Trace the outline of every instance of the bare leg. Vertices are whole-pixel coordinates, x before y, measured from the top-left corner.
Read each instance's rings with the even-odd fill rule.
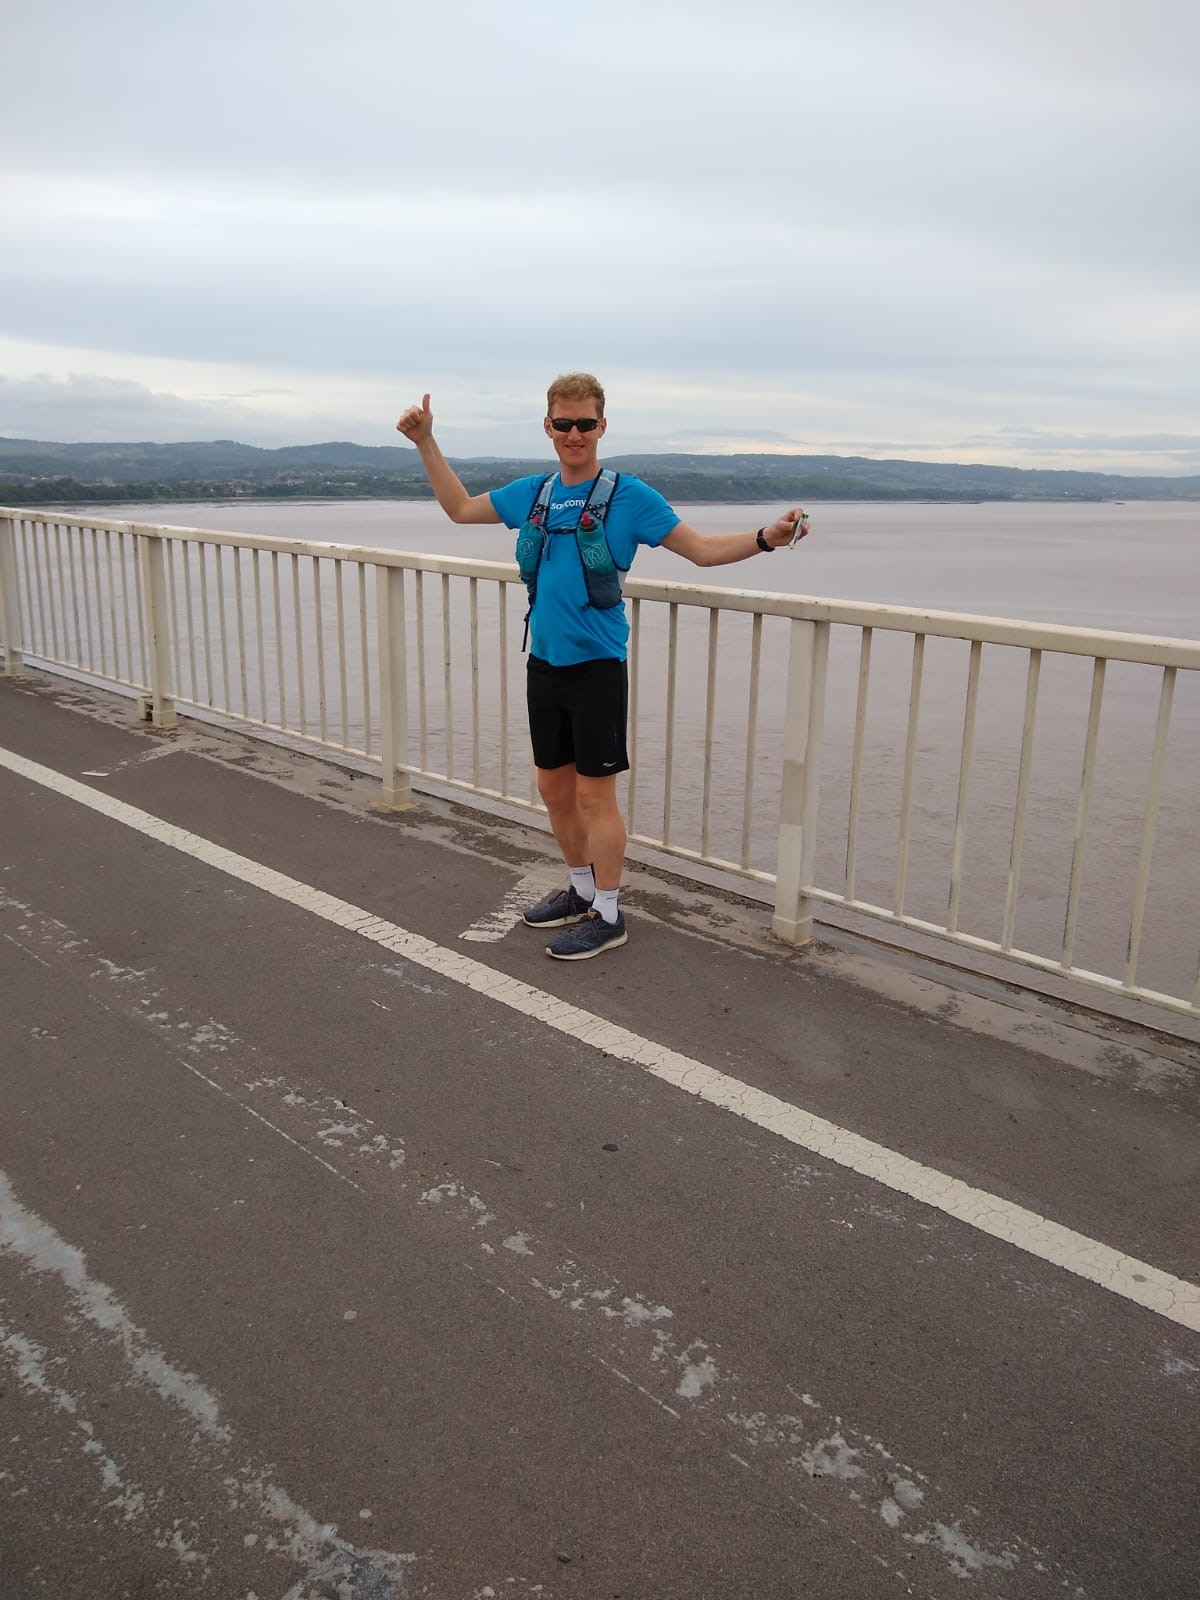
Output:
[[[549,815],[554,834],[568,867],[592,864],[598,890],[619,888],[627,835],[616,797],[616,778],[593,778],[579,775],[571,765],[553,769],[538,769],[538,788]]]
[[[590,862],[587,828],[576,795],[576,772],[574,764],[551,769],[537,769],[538,790],[548,812],[553,832],[568,867],[582,867]]]
[[[615,890],[620,886],[627,834],[617,801],[616,789],[617,777],[597,778],[576,775],[576,800],[587,830],[588,847],[598,890]]]

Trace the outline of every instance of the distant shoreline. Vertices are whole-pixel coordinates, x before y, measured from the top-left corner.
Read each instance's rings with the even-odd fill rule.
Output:
[[[67,443],[0,437],[0,504],[65,507],[121,503],[434,502],[415,450],[400,446],[364,446],[345,441],[267,449],[231,441]],[[1200,500],[1200,475],[1159,476],[834,455],[620,453],[605,457],[604,464],[617,472],[635,475],[676,504],[828,503],[889,504],[1086,503]],[[553,470],[553,457],[449,457],[468,494],[478,494],[515,479]]]
[[[672,494],[667,487],[660,490],[673,505],[776,505],[782,500],[796,500],[808,505],[1043,505],[1200,504],[1200,493],[1164,494],[982,494],[920,493],[837,495],[803,493],[787,487],[768,485],[751,493]],[[28,486],[0,484],[0,507],[57,511],[88,510],[101,516],[106,508],[132,504],[154,506],[198,504],[232,506],[244,505],[419,504],[437,505],[432,494],[287,494],[211,492],[163,495],[138,492],[137,484],[120,493],[45,497],[30,492]]]

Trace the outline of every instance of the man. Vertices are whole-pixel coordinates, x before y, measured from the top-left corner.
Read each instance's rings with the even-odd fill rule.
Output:
[[[526,911],[524,921],[535,928],[564,929],[546,947],[551,958],[583,960],[625,943],[628,934],[617,902],[627,836],[616,794],[617,778],[627,767],[627,625],[618,576],[630,567],[639,545],[662,546],[701,567],[731,564],[786,545],[808,533],[806,513],[796,507],[757,531],[705,536],[680,519],[661,495],[635,477],[602,470],[597,453],[606,429],[604,390],[591,374],[575,373],[557,378],[548,391],[544,429],[559,459],[557,475],[525,477],[489,493],[470,496],[435,443],[429,393],[400,417],[396,428],[417,447],[436,499],[455,524],[501,523],[519,531],[518,556],[530,596],[527,701],[538,788],[570,875],[569,885]]]

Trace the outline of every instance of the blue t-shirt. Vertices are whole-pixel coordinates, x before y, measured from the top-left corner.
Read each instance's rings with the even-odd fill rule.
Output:
[[[598,609],[589,603],[582,563],[574,533],[595,479],[567,488],[555,474],[546,526],[550,535],[538,570],[536,603],[529,623],[532,653],[555,667],[597,659],[626,659],[629,628],[623,603],[610,609]],[[639,545],[659,546],[681,520],[661,495],[636,477],[621,473],[605,515],[604,531],[614,563],[622,570],[630,568]],[[518,529],[527,520],[545,474],[523,477],[489,494],[493,506],[507,528]]]

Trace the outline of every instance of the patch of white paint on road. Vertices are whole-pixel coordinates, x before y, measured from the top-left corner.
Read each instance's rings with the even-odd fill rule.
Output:
[[[856,1463],[861,1451],[847,1444],[843,1436],[839,1433],[817,1442],[799,1458],[801,1466],[813,1477],[833,1477],[845,1480],[857,1479],[865,1476],[864,1469]]]
[[[149,751],[139,755],[119,762],[110,769],[88,769],[83,771],[82,775],[88,777],[104,778],[132,766],[139,766],[158,759],[178,753],[179,748],[174,742],[164,743]]]
[[[887,1526],[893,1529],[897,1528],[903,1516],[903,1512],[897,1503],[888,1496],[880,1505],[880,1514]]]
[[[914,1513],[920,1509],[925,1499],[925,1492],[910,1480],[893,1476],[890,1481],[893,1496],[895,1501],[904,1512]]]
[[[689,1358],[684,1365],[684,1372],[675,1391],[680,1397],[689,1400],[696,1400],[709,1388],[717,1385],[719,1374],[716,1365],[707,1355],[698,1360],[690,1359],[690,1351]],[[700,1344],[699,1349],[707,1348]]]
[[[456,1181],[448,1180],[421,1193],[420,1200],[425,1204],[443,1208],[454,1207],[467,1216],[473,1228],[483,1228],[498,1220],[479,1196],[468,1191]]]
[[[1186,1387],[1194,1393],[1200,1393],[1200,1365],[1185,1358],[1165,1350],[1160,1371],[1165,1377],[1182,1379]]]
[[[622,1320],[630,1328],[644,1326],[673,1318],[673,1312],[664,1305],[650,1305],[639,1297],[623,1297],[618,1308],[607,1304],[611,1291],[593,1292],[590,1297],[601,1303],[600,1308],[605,1317]]]
[[[1010,1572],[1017,1564],[1017,1558],[1012,1551],[1003,1551],[998,1555],[974,1545],[962,1532],[959,1527],[938,1523],[931,1534],[905,1535],[910,1542],[917,1545],[933,1544],[940,1548],[950,1559],[951,1570],[959,1577],[969,1577],[989,1567]]]
[[[524,911],[544,897],[555,885],[543,875],[523,877],[509,890],[496,910],[480,918],[458,937],[465,942],[491,943],[500,941],[522,920]]]

